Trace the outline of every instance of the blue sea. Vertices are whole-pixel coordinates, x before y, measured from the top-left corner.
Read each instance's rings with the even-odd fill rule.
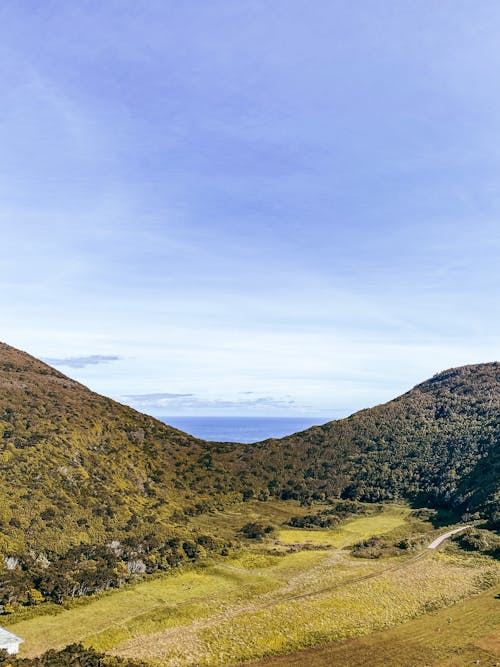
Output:
[[[277,438],[304,430],[311,426],[321,424],[327,421],[323,418],[289,417],[197,417],[173,416],[169,417],[158,417],[161,421],[201,439],[212,441],[248,443],[257,442],[269,438]]]

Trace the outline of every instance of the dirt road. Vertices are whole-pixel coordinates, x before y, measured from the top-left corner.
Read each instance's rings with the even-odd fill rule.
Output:
[[[469,525],[465,525],[465,526],[454,529],[447,532],[439,536],[429,545],[428,545],[427,549],[431,550],[435,549],[444,541],[450,537],[470,527]]]

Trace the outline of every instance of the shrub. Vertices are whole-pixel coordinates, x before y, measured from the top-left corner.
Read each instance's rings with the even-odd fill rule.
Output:
[[[273,530],[273,526],[267,524],[267,526],[260,522],[249,522],[242,527],[240,532],[246,537],[250,539],[261,539],[265,535],[271,533]]]

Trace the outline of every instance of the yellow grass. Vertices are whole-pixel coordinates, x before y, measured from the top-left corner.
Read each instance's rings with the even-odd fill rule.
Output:
[[[436,613],[425,614],[419,618],[393,628],[346,641],[294,653],[284,656],[267,658],[252,664],[252,667],[328,667],[335,665],[346,667],[410,667],[421,667],[425,665],[435,667],[464,667],[477,664],[492,667],[500,663],[500,585],[471,599],[465,600]]]
[[[27,620],[5,626],[26,641],[21,646],[21,656],[34,656],[50,648],[61,648],[69,643],[84,641],[100,648],[105,648],[130,636],[126,626],[132,622],[143,626],[146,632],[161,617],[163,622],[160,627],[178,622],[187,622],[193,617],[199,618],[210,614],[226,600],[238,601],[243,589],[248,596],[260,593],[280,585],[276,582],[252,574],[215,567],[210,567],[203,570],[163,576],[137,585],[129,590],[119,590],[69,610],[62,609],[58,615],[43,615]],[[201,608],[200,602],[210,602],[206,609]],[[89,637],[95,637],[97,641],[89,642]],[[111,640],[106,633],[112,635]]]
[[[76,608],[61,611],[57,616],[43,615],[8,625],[9,629],[25,639],[20,654],[33,657],[50,648],[59,648],[76,641],[81,641],[101,649],[108,649],[127,639],[177,625],[181,626],[217,613],[225,604],[250,601],[255,597],[285,587],[287,592],[301,592],[309,587],[318,588],[330,581],[354,576],[379,567],[376,562],[368,564],[353,558],[353,564],[349,566],[337,562],[334,570],[331,565],[332,558],[326,552],[308,551],[279,556],[247,550],[238,557],[218,566],[212,566],[201,570],[168,575],[139,584],[132,588],[113,592]],[[384,514],[359,519],[359,534],[368,534],[371,521],[375,533],[391,521],[397,526],[405,515],[405,510],[389,508]],[[272,506],[267,510],[276,515],[280,508]],[[236,511],[237,521],[244,520]],[[294,505],[288,512],[298,510]]]
[[[430,610],[439,608],[479,592],[478,571],[467,562],[458,564],[435,555],[395,571],[390,571],[370,580],[358,581],[334,590],[298,599],[285,599],[281,602],[274,596],[276,604],[261,599],[243,607],[229,608],[203,621],[181,628],[173,628],[152,634],[146,643],[141,637],[118,644],[113,653],[119,655],[158,661],[165,665],[213,666],[233,664],[261,656],[282,653],[368,633],[412,619]]]
[[[401,507],[387,506],[382,513],[373,516],[361,517],[348,522],[343,525],[333,529],[320,529],[314,530],[290,528],[280,530],[278,534],[279,541],[285,544],[306,544],[339,547],[350,545],[358,541],[377,535],[388,533],[404,524],[409,514],[409,509]]]

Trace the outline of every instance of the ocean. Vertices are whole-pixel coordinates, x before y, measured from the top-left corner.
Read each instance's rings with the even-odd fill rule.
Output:
[[[277,438],[304,430],[311,426],[323,423],[329,420],[322,418],[306,417],[207,417],[162,416],[158,418],[165,423],[204,440],[224,442],[253,443],[269,438]]]

